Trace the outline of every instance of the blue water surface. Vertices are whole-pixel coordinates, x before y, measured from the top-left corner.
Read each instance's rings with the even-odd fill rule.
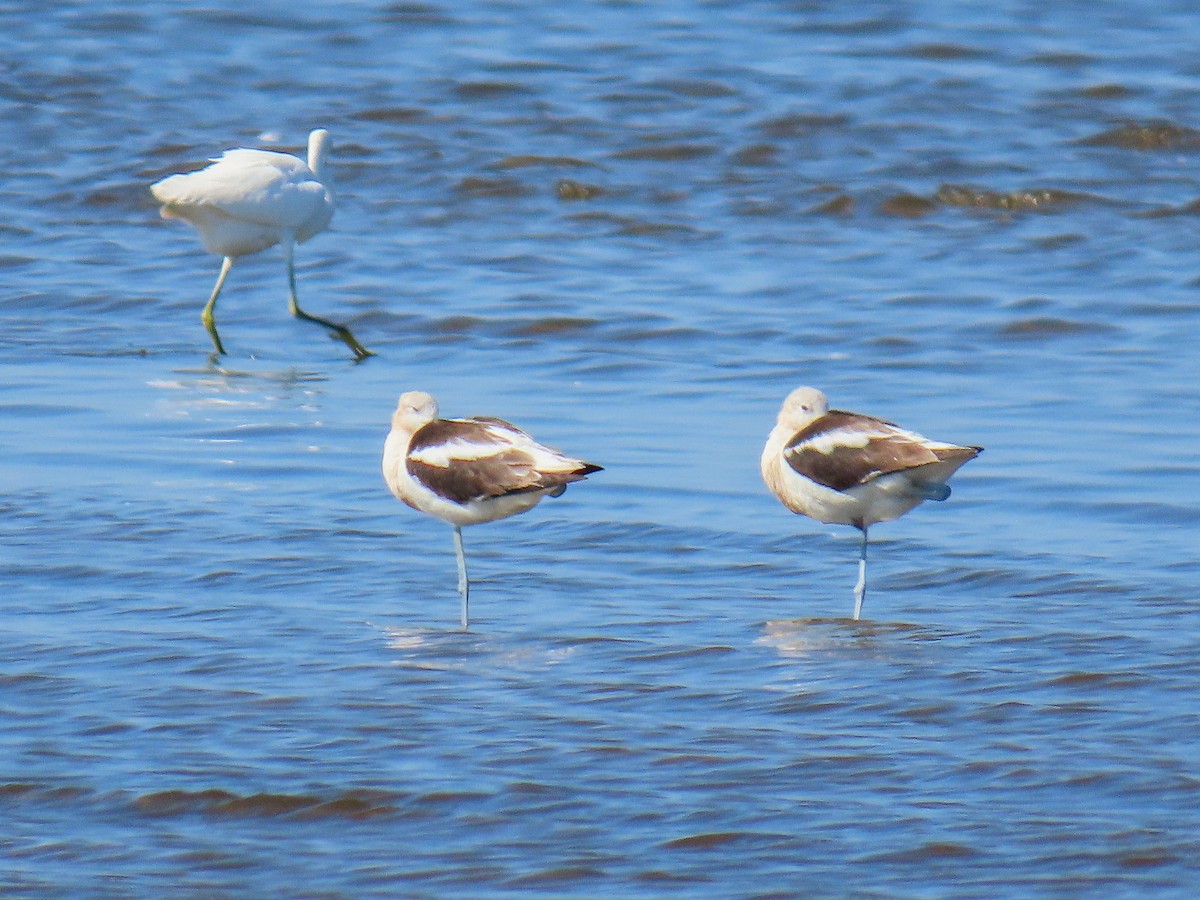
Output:
[[[553,3],[0,4],[0,449],[0,893],[31,897],[290,896],[1194,896],[1200,888],[1199,542],[1200,308],[1195,203],[1200,194],[1200,13],[1185,3]],[[800,383],[821,387],[836,406],[886,417],[933,437],[987,448],[955,477],[953,497],[873,530],[865,621],[850,622],[858,533],[791,515],[761,485],[757,458],[783,396]],[[379,457],[397,395],[412,388],[434,392],[447,415],[497,414],[606,469],[526,515],[465,532],[474,588],[472,631],[458,632],[451,529],[394,501],[380,478]],[[313,127],[331,130],[337,211],[330,229],[297,249],[301,305],[349,326],[378,355],[359,365],[322,328],[291,318],[278,249],[237,261],[217,311],[227,356],[216,358],[198,316],[220,265],[183,223],[161,221],[148,184],[240,145],[299,152]]]

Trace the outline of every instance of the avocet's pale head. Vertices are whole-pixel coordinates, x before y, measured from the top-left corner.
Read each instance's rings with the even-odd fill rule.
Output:
[[[809,387],[799,387],[792,391],[785,400],[780,410],[777,421],[781,425],[785,425],[797,431],[826,414],[829,408],[827,397],[819,390]]]
[[[437,418],[439,410],[437,401],[428,393],[421,391],[410,391],[401,395],[392,418],[392,428],[413,432]]]

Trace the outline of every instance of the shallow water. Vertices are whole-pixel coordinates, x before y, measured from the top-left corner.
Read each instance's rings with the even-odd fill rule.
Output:
[[[1185,4],[912,4],[350,3],[328,11],[273,4],[0,6],[0,101],[8,127],[0,175],[0,447],[0,589],[0,890],[19,896],[422,896],[543,892],[553,895],[1191,896],[1200,888],[1197,591],[1198,292],[1194,205],[1200,193],[1200,103],[1193,43],[1200,17]],[[873,531],[867,621],[849,622],[858,534],[789,515],[760,485],[757,457],[783,395],[799,383],[821,386],[838,406],[886,416],[934,437],[988,448],[954,478],[954,496]],[[331,228],[297,250],[301,304],[350,326],[378,356],[358,366],[321,329],[289,318],[277,250],[238,262],[217,311],[228,356],[215,362],[198,315],[219,266],[184,225],[160,221],[147,185],[237,144],[298,150],[312,126],[332,130],[338,209]],[[606,470],[527,515],[466,531],[473,582],[473,631],[458,633],[451,531],[392,500],[378,470],[394,398],[411,387],[435,392],[446,415],[498,414]]]

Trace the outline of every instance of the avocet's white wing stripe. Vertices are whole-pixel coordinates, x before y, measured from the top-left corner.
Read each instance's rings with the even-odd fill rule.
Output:
[[[888,422],[867,416],[832,410],[798,432],[784,448],[784,457],[793,470],[819,484],[841,491],[866,482],[883,474],[924,466],[939,460],[932,444],[920,435],[900,428]]]
[[[460,503],[524,491],[553,490],[579,478],[594,468],[539,444],[518,428],[497,419],[439,419],[425,425],[414,434],[408,451],[406,467],[411,476],[439,496]]]

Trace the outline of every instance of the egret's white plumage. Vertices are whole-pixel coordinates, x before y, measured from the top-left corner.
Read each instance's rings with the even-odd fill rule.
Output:
[[[170,176],[150,186],[153,196],[162,203],[161,216],[185,221],[196,228],[206,249],[224,258],[215,286],[201,316],[219,354],[225,352],[215,327],[213,310],[234,260],[279,244],[283,247],[289,286],[289,306],[293,315],[330,328],[349,346],[359,360],[370,355],[346,328],[302,311],[297,303],[294,268],[294,247],[322,231],[333,217],[334,203],[327,165],[331,139],[325,129],[316,129],[309,136],[307,162],[285,153],[243,148],[229,150],[198,172]]]
[[[559,497],[569,485],[602,468],[568,456],[536,442],[529,434],[505,421],[489,417],[439,419],[437,401],[428,393],[412,391],[401,394],[384,447],[382,466],[384,479],[393,495],[411,507],[434,516],[453,526],[458,569],[462,628],[468,628],[469,587],[461,531],[464,526],[498,520],[527,511],[547,496]]]
[[[762,476],[769,489],[788,509],[826,523],[850,524],[862,531],[858,582],[855,589],[854,619],[859,619],[866,589],[866,554],[868,528],[874,523],[895,520],[925,500],[944,500],[951,494],[947,481],[960,466],[979,454],[983,448],[950,444],[931,440],[886,421],[868,416],[829,409],[827,397],[817,389],[800,387],[784,400],[774,428],[767,439],[760,461]]]

